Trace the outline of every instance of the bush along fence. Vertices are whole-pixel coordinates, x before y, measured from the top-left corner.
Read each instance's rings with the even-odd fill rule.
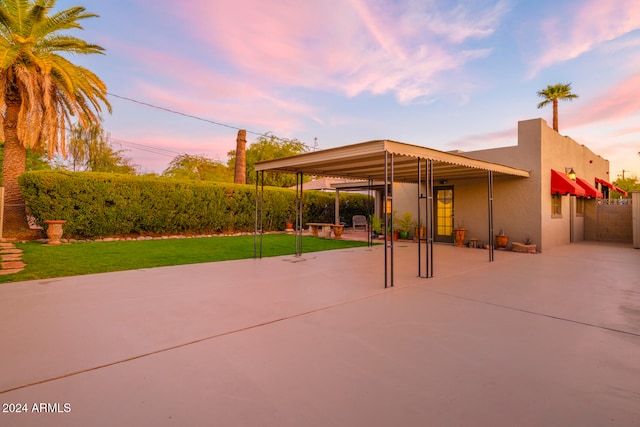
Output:
[[[255,224],[255,186],[223,183],[180,180],[149,176],[138,176],[98,173],[55,171],[31,171],[20,176],[19,181],[26,203],[28,212],[35,217],[37,223],[42,226],[45,220],[62,219],[67,221],[64,227],[65,236],[75,238],[94,238],[124,235],[198,234],[252,232]],[[284,230],[287,219],[295,216],[295,190],[273,187],[264,187],[264,231]],[[307,190],[304,194],[304,207],[303,218],[305,222],[334,222],[335,212],[335,194]],[[353,215],[367,215],[367,196],[360,194],[348,194],[340,193],[340,213],[342,221],[349,223]]]

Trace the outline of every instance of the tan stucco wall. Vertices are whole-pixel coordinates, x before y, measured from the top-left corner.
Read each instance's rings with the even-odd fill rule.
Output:
[[[584,240],[584,217],[575,217],[575,212],[570,212],[570,196],[562,196],[562,218],[551,218],[551,168],[564,173],[566,168],[573,167],[578,176],[593,184],[596,176],[609,181],[609,162],[569,137],[560,135],[551,128],[541,118],[518,122],[518,145],[514,146],[460,153],[464,156],[525,169],[530,171],[530,178],[496,178],[494,182],[494,225],[496,233],[501,229],[510,237],[510,241],[522,241],[527,234],[538,246],[538,250],[569,243],[571,239],[570,227],[571,215],[574,215],[574,241]],[[488,233],[487,216],[487,180],[461,180],[448,182],[454,186],[456,218],[464,220],[466,226],[475,237],[485,240]]]

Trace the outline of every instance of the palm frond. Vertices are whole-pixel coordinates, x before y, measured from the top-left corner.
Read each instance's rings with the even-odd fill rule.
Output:
[[[86,125],[99,120],[99,114],[104,106],[111,112],[106,86],[100,78],[88,69],[74,64],[62,55],[75,54],[104,54],[104,48],[60,32],[71,29],[83,29],[79,21],[98,16],[79,6],[52,13],[57,0],[0,0],[0,111],[6,110],[9,100],[13,100],[13,111],[17,111],[17,136],[21,145],[30,148],[46,148],[50,157],[57,151],[66,154],[66,125],[73,116]],[[0,126],[4,127],[4,118],[0,116]],[[20,102],[19,111],[16,102]]]

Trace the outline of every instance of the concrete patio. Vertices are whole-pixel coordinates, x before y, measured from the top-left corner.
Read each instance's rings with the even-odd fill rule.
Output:
[[[489,264],[486,250],[435,245],[435,278],[417,279],[416,243],[400,242],[396,246],[396,287],[383,290],[382,246],[282,257],[180,266],[0,285],[0,401],[8,412],[11,404],[26,404],[29,413],[0,413],[0,426],[167,426],[171,425],[270,426],[640,426],[640,252],[628,246],[582,243],[559,247],[536,255],[496,251],[496,262]],[[33,406],[52,411],[36,413]]]

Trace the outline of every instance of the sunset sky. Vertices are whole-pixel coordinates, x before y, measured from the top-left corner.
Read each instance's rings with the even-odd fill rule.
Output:
[[[297,139],[312,147],[316,137],[318,150],[377,139],[389,139],[442,150],[472,150],[517,144],[517,121],[540,117],[552,124],[552,107],[537,109],[538,91],[553,83],[571,83],[578,100],[560,102],[559,130],[611,161],[611,181],[623,172],[640,176],[640,0],[490,0],[464,1],[442,0],[191,0],[178,2],[174,0],[58,0],[58,9],[80,4],[101,17],[83,21],[85,30],[74,34],[107,49],[104,56],[73,58],[103,78],[111,94],[141,101],[230,126],[222,126],[155,109],[111,96],[113,115],[105,115],[105,129],[143,172],[162,172],[176,155],[186,152],[226,161],[227,151],[235,149],[236,128],[247,128],[249,144],[262,132]]]

